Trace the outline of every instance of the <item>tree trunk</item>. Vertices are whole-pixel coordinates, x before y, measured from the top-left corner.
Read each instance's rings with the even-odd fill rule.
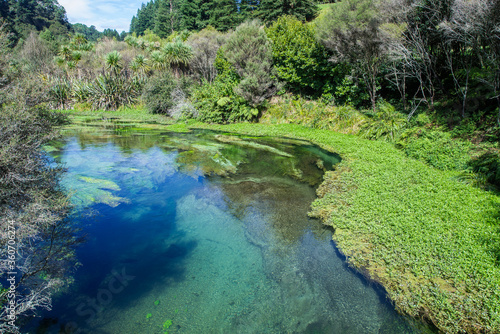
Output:
[[[170,9],[170,13],[171,29],[171,33],[175,32],[174,31],[174,25],[173,8],[173,0],[169,0]]]

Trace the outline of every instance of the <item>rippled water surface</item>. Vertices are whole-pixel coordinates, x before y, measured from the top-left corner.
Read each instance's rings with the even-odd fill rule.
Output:
[[[283,139],[254,138],[200,131],[186,134],[175,134],[157,130],[115,126],[111,127],[80,127],[68,132],[64,142],[50,149],[55,159],[64,163],[68,170],[64,183],[82,217],[80,222],[87,240],[77,251],[80,265],[75,273],[75,282],[54,300],[54,310],[45,314],[30,327],[33,333],[366,333],[411,333],[415,331],[394,310],[381,291],[348,268],[331,241],[331,232],[306,215],[325,170],[331,170],[341,158],[304,142]]]

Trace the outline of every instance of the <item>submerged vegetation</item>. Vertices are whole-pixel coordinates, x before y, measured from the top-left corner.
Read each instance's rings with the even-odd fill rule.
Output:
[[[500,327],[500,297],[497,289],[500,275],[498,264],[500,251],[500,237],[497,219],[500,200],[497,196],[458,181],[459,172],[437,170],[407,157],[404,153],[383,142],[369,141],[324,130],[313,130],[296,125],[261,125],[237,124],[211,128],[255,135],[267,135],[310,140],[329,150],[339,153],[344,161],[332,172],[327,172],[323,183],[318,190],[319,199],[313,203],[311,214],[334,228],[333,238],[350,263],[384,286],[397,308],[401,312],[430,321],[443,332],[456,333],[488,332],[495,333]]]

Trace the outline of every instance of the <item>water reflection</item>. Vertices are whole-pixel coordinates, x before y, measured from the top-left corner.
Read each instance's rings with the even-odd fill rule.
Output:
[[[74,202],[81,207],[92,207],[100,213],[93,221],[82,221],[90,241],[77,252],[82,265],[77,273],[74,288],[58,298],[53,311],[45,314],[44,332],[117,333],[408,333],[415,332],[375,288],[347,268],[333,246],[330,233],[317,221],[308,218],[307,213],[324,170],[332,169],[339,158],[309,144],[286,139],[254,138],[200,131],[187,134],[170,134],[159,129],[152,131],[89,127],[69,133],[64,147],[54,153],[69,169],[64,181],[67,188],[75,190]]]

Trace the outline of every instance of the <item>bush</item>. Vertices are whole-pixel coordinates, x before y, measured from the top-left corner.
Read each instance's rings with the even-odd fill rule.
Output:
[[[230,36],[224,49],[226,59],[233,65],[241,80],[235,88],[236,93],[245,99],[251,106],[256,107],[262,104],[265,100],[273,95],[277,91],[277,86],[272,65],[272,56],[271,45],[259,20],[244,23],[237,27],[236,31]]]
[[[78,241],[68,219],[70,207],[66,196],[59,185],[62,169],[47,159],[47,155],[42,151],[42,145],[55,138],[57,134],[54,130],[54,125],[60,125],[64,118],[59,114],[40,108],[27,108],[17,105],[0,108],[0,228],[3,233],[0,243],[0,257],[8,260],[7,231],[15,228],[17,272],[16,279],[16,303],[13,315],[4,307],[9,291],[0,285],[0,333],[18,333],[16,326],[8,323],[15,323],[9,319],[10,314],[19,319],[18,324],[24,321],[21,317],[40,308],[51,309],[51,295],[60,287],[71,280],[69,274],[76,264],[73,248]],[[0,278],[2,283],[6,282],[9,270],[9,261],[3,261],[0,265]]]
[[[377,102],[377,112],[374,114],[368,114],[370,117],[363,127],[360,133],[362,137],[370,139],[379,139],[394,143],[399,137],[404,128],[407,124],[406,117],[395,109],[392,105],[385,101],[381,100]]]
[[[91,102],[94,109],[115,110],[122,106],[128,106],[134,103],[139,95],[139,91],[133,81],[128,79],[122,75],[114,75],[104,74],[96,78],[89,87],[90,93],[89,102]]]
[[[470,158],[470,152],[472,145],[469,141],[464,141],[452,138],[450,133],[437,130],[430,130],[419,128],[413,128],[402,135],[398,145],[408,156],[425,162],[434,167],[443,170],[460,170],[465,169]]]
[[[325,47],[318,42],[315,36],[314,26],[301,23],[297,18],[290,16],[283,16],[276,21],[266,30],[267,36],[272,42],[271,44],[274,64],[278,77],[286,82],[288,88],[295,92],[303,93],[313,95],[321,94],[326,84],[332,80],[334,65],[327,60],[331,57]]]
[[[241,96],[237,94],[237,88],[240,82],[240,78],[234,67],[226,59],[223,55],[222,49],[219,49],[214,63],[219,74],[212,83],[204,81],[203,84],[194,90],[192,98],[194,105],[198,111],[200,120],[206,122],[222,124],[243,121],[250,121],[256,118],[259,113],[259,109],[253,107]]]
[[[190,62],[190,67],[194,72],[196,76],[209,82],[212,82],[215,78],[217,74],[217,70],[215,66],[215,60],[218,50],[226,42],[226,35],[223,34],[212,28],[212,29],[207,28],[190,36],[187,42],[193,49],[193,57]]]
[[[234,93],[234,90],[237,86],[237,82],[226,78],[221,78],[217,77],[213,83],[206,82],[193,92],[193,96],[194,104],[199,113],[198,118],[204,122],[225,124],[234,122],[249,121],[255,118],[258,114],[259,110],[250,106],[244,98]]]
[[[174,106],[174,100],[172,97],[172,93],[178,85],[177,81],[167,70],[151,77],[145,87],[142,98],[147,108],[151,113],[158,114],[168,114],[170,109]]]
[[[500,157],[498,152],[486,152],[477,157],[470,160],[467,164],[468,170],[473,172],[476,177],[500,188]]]
[[[52,82],[49,89],[49,95],[52,102],[55,102],[56,108],[61,109],[65,109],[65,107],[69,101],[71,96],[71,83],[67,80],[63,78],[55,78]]]

